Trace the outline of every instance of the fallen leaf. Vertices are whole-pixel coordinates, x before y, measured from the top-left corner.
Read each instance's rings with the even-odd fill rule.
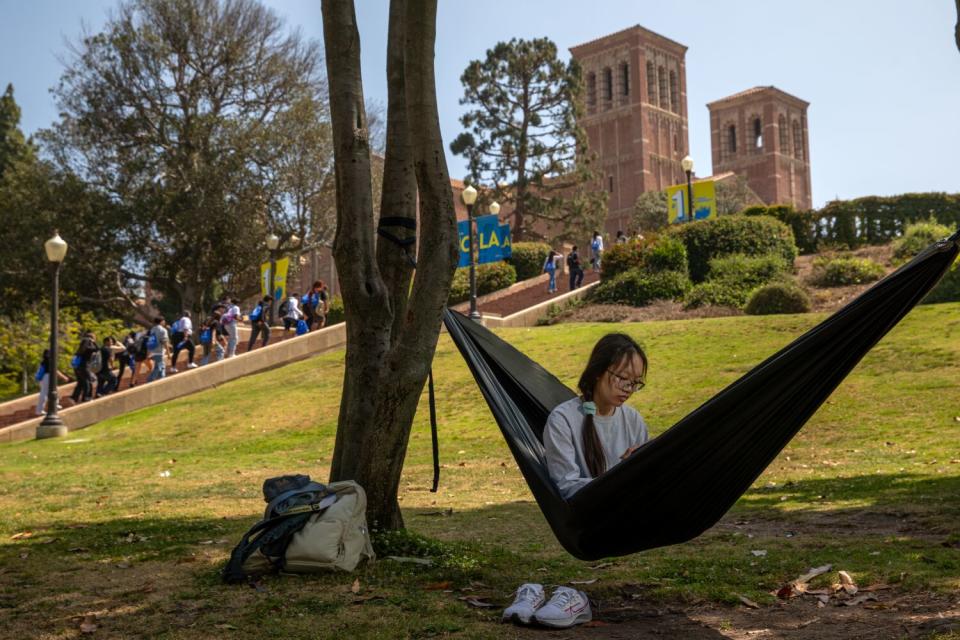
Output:
[[[357,594],[360,592],[360,582],[358,577],[353,583],[350,589],[352,593]]]
[[[52,537],[54,538],[49,538],[39,542],[39,544],[48,545],[56,542],[60,539],[56,537]]]
[[[588,569],[594,570],[598,570],[613,566],[614,562],[603,562],[593,566],[588,567],[590,568]]]
[[[387,556],[386,558],[397,562],[406,563],[410,563],[422,565],[427,566],[431,566],[433,563],[432,559],[428,558],[405,557],[395,556]]]
[[[372,594],[371,595],[361,596],[357,596],[352,600],[351,604],[355,605],[359,605],[369,601],[376,600],[384,600],[385,596]]]
[[[497,606],[491,603],[487,602],[476,596],[469,595],[471,596],[461,596],[457,599],[466,602],[470,606],[478,608],[493,608]]]
[[[736,594],[739,600],[746,606],[750,608],[759,609],[760,605],[748,598],[740,594]]]
[[[454,512],[453,508],[449,508],[444,510],[438,511],[428,512],[416,514],[420,516],[431,517],[437,517],[435,516],[444,517],[451,516]]]
[[[878,583],[862,588],[861,591],[866,592],[871,592],[884,590],[888,590],[892,588],[890,585],[884,584],[880,584]]]
[[[768,554],[766,550],[751,550],[751,554],[756,557],[764,557]]]
[[[21,552],[19,556],[21,560],[22,559],[26,559],[29,557],[29,553],[27,552]]]
[[[819,603],[820,604],[824,605],[828,603],[830,599],[830,595],[819,595],[818,594],[817,599]]]
[[[838,574],[840,581],[841,588],[849,595],[856,595],[858,588],[849,573],[845,571],[839,571]]]
[[[824,573],[828,572],[832,569],[832,565],[829,564],[813,568],[806,573],[798,577],[794,582],[799,583],[808,583],[814,578]]]
[[[79,553],[88,552],[90,548],[82,547],[73,547],[68,549],[69,552],[74,553]]]
[[[582,580],[573,580],[569,581],[569,584],[574,585],[587,585],[595,583],[598,581],[598,578],[592,578],[594,579]]]
[[[215,628],[226,630],[238,630],[236,629],[238,628],[231,624],[225,623],[221,624],[217,624],[213,626],[215,626]]]
[[[423,589],[430,591],[441,591],[446,590],[451,588],[451,581],[443,581],[441,582],[431,583],[426,585]]]
[[[870,601],[876,601],[877,597],[872,594],[863,594],[848,600],[841,601],[839,605],[846,606],[854,606]]]
[[[87,615],[81,620],[79,627],[80,632],[86,634],[92,634],[98,629],[98,625],[96,623],[96,617],[93,615]]]
[[[20,532],[15,534],[11,536],[10,540],[18,540],[25,539],[29,538],[33,536],[33,532],[27,531],[23,531],[25,532]]]
[[[205,545],[210,545],[214,544],[214,541],[212,540],[202,540],[204,541],[200,541],[196,544]]]
[[[126,562],[121,562],[123,563],[119,563],[115,564],[115,567],[121,569],[128,569],[132,566],[130,563]]]

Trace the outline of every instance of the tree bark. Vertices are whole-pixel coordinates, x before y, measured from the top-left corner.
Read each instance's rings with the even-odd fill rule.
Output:
[[[388,70],[388,128],[382,211],[385,216],[415,217],[418,193],[421,229],[416,272],[407,305],[411,269],[400,247],[386,239],[377,240],[372,204],[369,138],[365,120],[360,72],[360,43],[352,1],[324,0],[322,5],[333,130],[337,193],[337,229],[333,252],[342,287],[347,328],[346,369],[330,480],[354,479],[367,490],[369,522],[376,529],[402,528],[397,492],[412,422],[439,337],[442,311],[448,295],[457,259],[456,223],[437,110],[433,64],[437,0],[392,0],[390,11]],[[410,232],[391,228],[394,235]]]

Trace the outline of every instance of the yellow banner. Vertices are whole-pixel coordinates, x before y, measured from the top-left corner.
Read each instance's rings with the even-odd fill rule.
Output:
[[[273,287],[273,292],[274,300],[279,302],[283,300],[287,295],[286,287],[287,275],[289,267],[290,258],[281,258],[275,262],[275,269]],[[269,295],[271,287],[269,286],[270,270],[270,262],[265,262],[260,265],[260,273],[261,295],[264,296]]]
[[[693,198],[694,220],[700,220],[711,219],[717,216],[715,188],[712,179],[693,183]],[[665,190],[668,201],[668,224],[688,222],[688,188],[686,184],[670,186]]]

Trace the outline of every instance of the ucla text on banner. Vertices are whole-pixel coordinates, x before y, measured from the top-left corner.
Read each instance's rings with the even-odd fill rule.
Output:
[[[286,296],[286,284],[287,274],[289,267],[289,258],[281,258],[275,262],[273,294],[275,301],[282,301]],[[270,262],[265,262],[260,265],[260,272],[261,296],[269,295],[270,287],[268,283],[269,279],[270,266]]]
[[[512,256],[512,241],[509,223],[504,223],[499,226],[499,230],[502,254],[502,258],[508,258]]]
[[[501,239],[499,235],[499,219],[497,215],[492,214],[475,218],[477,227],[478,241],[478,264],[490,263],[499,261],[503,259]]]
[[[693,183],[694,220],[702,220],[717,217],[715,187],[713,180],[705,180]],[[666,190],[668,202],[668,223],[674,223],[687,222],[688,205],[687,201],[688,193],[686,184],[669,186]]]
[[[470,265],[470,233],[469,220],[464,220],[457,223],[459,254],[459,258],[458,267],[465,267]]]

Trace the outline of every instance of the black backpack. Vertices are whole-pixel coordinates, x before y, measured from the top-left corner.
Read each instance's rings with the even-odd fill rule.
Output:
[[[279,313],[281,317],[285,317],[289,311],[289,299],[282,302],[279,308]]]

